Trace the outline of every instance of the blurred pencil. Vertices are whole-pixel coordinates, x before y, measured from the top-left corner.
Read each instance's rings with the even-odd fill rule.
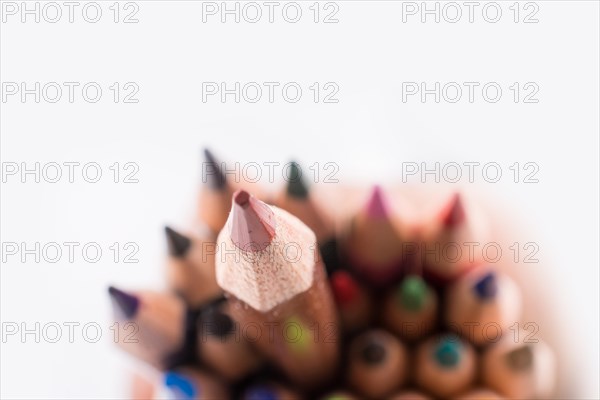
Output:
[[[379,399],[389,395],[399,388],[407,378],[409,365],[408,354],[403,344],[394,336],[383,330],[370,330],[352,340],[350,345],[347,378],[347,383],[358,393],[366,397]]]
[[[516,339],[514,333],[507,334],[498,342],[485,350],[481,358],[482,383],[508,398],[521,399],[544,399],[550,396],[554,388],[556,372],[556,364],[554,355],[550,348],[541,340],[533,336],[531,331],[520,330]]]
[[[489,230],[485,219],[477,215],[472,208],[466,209],[461,195],[455,194],[435,219],[428,224],[421,234],[422,238],[420,253],[428,280],[442,284],[454,279],[483,261],[481,248],[487,244],[490,237]]]
[[[482,266],[471,271],[453,283],[448,289],[446,295],[446,322],[452,330],[456,330],[470,341],[477,345],[496,342],[506,332],[508,328],[519,320],[521,309],[521,297],[517,286],[509,277],[488,267]]]
[[[388,400],[431,400],[431,398],[422,393],[415,391],[410,390],[408,391],[403,391],[391,396]]]
[[[198,359],[203,363],[209,366],[228,381],[236,381],[256,371],[261,366],[261,360],[245,337],[241,334],[239,325],[230,317],[229,303],[223,302],[203,308],[199,322],[199,332]]]
[[[347,332],[352,332],[365,327],[369,324],[372,318],[372,302],[366,289],[347,271],[341,269],[333,272],[330,277],[330,283],[337,307],[343,329]]]
[[[306,182],[302,177],[302,171],[299,165],[295,162],[291,162],[287,172],[287,184],[285,189],[279,196],[275,204],[298,218],[315,232],[316,237],[326,269],[330,273],[339,266],[339,259],[337,241],[335,235],[335,228],[333,219],[324,212],[315,201]]]
[[[218,233],[223,227],[227,219],[230,209],[230,200],[233,193],[233,187],[227,180],[221,165],[209,150],[205,148],[204,153],[205,160],[202,167],[202,175],[203,186],[200,192],[199,201],[199,217],[213,232]]]
[[[210,300],[220,296],[222,292],[216,281],[214,263],[215,245],[210,239],[184,235],[167,226],[165,230],[170,255],[167,268],[167,278],[169,286],[177,293],[192,307],[197,307]]]
[[[130,397],[131,400],[150,400],[155,399],[156,395],[155,390],[156,392],[153,382],[148,379],[140,373],[134,373],[131,378]]]
[[[438,307],[438,300],[436,292],[430,288],[424,280],[419,275],[409,275],[404,278],[396,287],[391,290],[384,302],[382,316],[383,323],[389,329],[406,340],[412,341],[428,335],[436,327]]]
[[[217,271],[217,281],[229,296],[232,315],[244,329],[250,326],[257,326],[261,333],[254,344],[257,348],[280,367],[294,382],[305,387],[317,386],[329,379],[334,372],[338,358],[338,324],[333,305],[332,295],[326,282],[325,269],[319,257],[314,233],[297,218],[278,208],[269,206],[244,191],[239,191],[234,194],[231,214],[226,227],[218,236]]]
[[[188,400],[206,400],[225,399],[229,398],[229,391],[220,379],[204,371],[194,368],[187,367],[165,373],[164,378],[164,384],[167,394],[167,399]]]
[[[245,390],[242,396],[242,400],[301,400],[302,396],[291,388],[287,387],[282,384],[271,381],[263,383],[259,383],[252,385]]]
[[[467,392],[456,397],[459,400],[500,400],[504,399],[504,398],[490,390],[482,388],[478,389],[474,389]]]
[[[452,398],[468,389],[475,380],[476,366],[476,358],[475,353],[471,345],[454,335],[443,335],[434,337],[420,344],[416,351],[415,370],[415,378],[418,385],[426,391],[438,397],[447,398]]]
[[[179,297],[170,294],[146,291],[142,291],[130,294],[113,287],[109,287],[109,293],[113,301],[115,316],[118,323],[118,345],[126,351],[140,359],[145,361],[160,369],[170,368],[177,363],[188,354],[188,325],[190,321],[183,302]]]
[[[356,396],[347,391],[343,390],[338,390],[329,393],[320,398],[322,399],[320,400],[357,400],[360,399]]]
[[[365,207],[351,220],[349,228],[344,237],[344,249],[348,256],[348,262],[359,275],[372,285],[379,287],[392,284],[399,278],[402,272],[403,263],[408,262],[405,258],[405,249],[402,243],[402,233],[397,218],[391,215],[382,191],[379,186],[375,186]]]

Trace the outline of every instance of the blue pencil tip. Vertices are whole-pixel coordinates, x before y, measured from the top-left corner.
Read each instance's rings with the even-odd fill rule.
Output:
[[[497,281],[496,276],[494,272],[489,272],[477,281],[473,288],[477,296],[482,300],[488,300],[492,299],[496,296],[497,290]]]
[[[245,396],[245,400],[277,400],[277,396],[275,392],[270,388],[266,386],[254,386],[247,390]]]
[[[167,372],[165,375],[164,383],[166,387],[170,390],[176,395],[178,399],[187,400],[191,400],[195,399],[198,391],[193,382],[188,378],[181,374],[174,372]]]

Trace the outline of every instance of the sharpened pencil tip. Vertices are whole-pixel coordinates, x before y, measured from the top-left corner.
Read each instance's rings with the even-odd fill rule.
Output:
[[[271,242],[275,234],[275,224],[274,213],[268,205],[252,196],[247,192],[243,190],[237,190],[233,196],[233,200],[230,230],[231,239],[236,246],[244,251],[256,252],[264,250]]]
[[[454,336],[448,336],[442,338],[436,347],[433,354],[435,359],[442,367],[449,368],[453,368],[460,362],[460,358],[461,346],[458,338]]]
[[[333,293],[336,301],[340,306],[344,306],[353,302],[359,293],[359,288],[355,280],[348,272],[341,270],[333,272],[330,278]]]
[[[361,357],[364,363],[371,365],[375,365],[381,363],[385,359],[386,355],[386,351],[383,345],[378,341],[371,338],[364,346],[361,351]]]
[[[129,294],[123,291],[112,286],[110,286],[108,290],[110,295],[114,302],[125,317],[129,319],[133,318],[136,314],[138,310],[139,306],[139,299],[135,296]]]
[[[167,226],[165,226],[165,232],[167,237],[169,253],[174,257],[181,258],[186,255],[188,251],[191,246],[191,241],[189,238]]]
[[[225,188],[226,184],[226,178],[222,170],[219,162],[215,158],[211,151],[206,148],[204,150],[204,155],[205,161],[203,165],[202,177],[204,182],[208,183],[210,187],[216,190],[220,190]]]
[[[455,227],[461,224],[465,221],[466,217],[464,208],[463,203],[459,194],[457,192],[453,197],[449,204],[449,206],[443,218],[443,222],[444,226],[449,227]]]
[[[400,283],[397,294],[402,306],[411,311],[418,311],[422,309],[426,299],[428,291],[427,285],[421,277],[417,276],[408,276]]]
[[[244,208],[245,208],[249,205],[250,195],[249,193],[243,190],[238,190],[234,195],[233,197],[236,204]]]
[[[221,311],[216,307],[212,307],[204,311],[201,320],[203,325],[202,327],[209,335],[213,335],[219,338],[225,338],[234,332],[235,326],[231,317]]]
[[[528,369],[532,366],[533,362],[533,352],[530,346],[526,345],[522,347],[514,350],[507,354],[508,363],[512,369],[521,371]]]
[[[167,372],[164,379],[164,383],[167,388],[175,394],[177,399],[191,400],[195,399],[197,394],[197,390],[193,382],[189,379],[183,375],[175,372]]]
[[[489,272],[482,277],[477,281],[473,287],[476,295],[482,300],[489,300],[493,299],[496,295],[497,291],[497,280],[494,272]]]
[[[244,398],[246,400],[277,400],[278,398],[277,394],[273,390],[267,386],[258,385],[250,388],[246,391]]]
[[[301,168],[298,163],[293,160],[287,170],[287,183],[288,181],[286,192],[291,197],[303,199],[307,197],[309,193],[308,188],[306,184],[302,178],[302,173]]]
[[[376,185],[373,189],[371,196],[368,200],[366,210],[368,215],[373,218],[383,218],[387,217],[387,208],[384,199],[383,192],[380,186]]]

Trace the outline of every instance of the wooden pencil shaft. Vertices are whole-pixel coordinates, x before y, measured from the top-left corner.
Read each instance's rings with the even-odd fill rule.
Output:
[[[332,297],[326,278],[324,267],[320,259],[313,232],[295,217],[276,207],[271,207],[267,210],[252,204],[257,199],[246,199],[245,194],[240,198],[239,193],[226,228],[218,236],[217,262],[217,281],[226,292],[231,305],[232,316],[240,323],[243,332],[254,329],[257,333],[254,343],[259,350],[283,369],[297,384],[316,385],[327,380],[334,371],[338,356],[338,325]],[[231,233],[239,229],[237,218],[255,218],[276,228],[271,240],[261,251],[254,248],[244,251],[232,241]],[[298,246],[299,251],[292,257],[281,251],[291,245]],[[251,205],[240,214],[234,207],[244,206],[248,201]],[[246,216],[253,208],[258,214]],[[237,232],[238,237],[243,237],[243,232]]]

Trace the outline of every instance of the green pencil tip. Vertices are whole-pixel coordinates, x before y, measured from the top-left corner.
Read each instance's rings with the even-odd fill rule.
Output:
[[[402,281],[398,288],[397,295],[402,306],[411,311],[418,311],[422,309],[425,303],[428,292],[428,287],[422,278],[418,276],[409,276]]]

